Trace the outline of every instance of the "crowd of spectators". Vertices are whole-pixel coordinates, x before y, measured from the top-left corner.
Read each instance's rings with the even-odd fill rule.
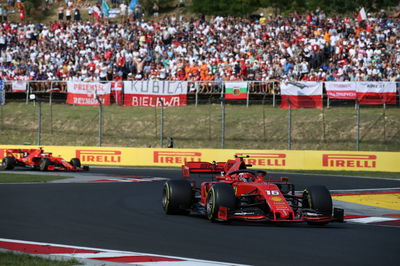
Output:
[[[70,80],[93,81],[128,80],[185,80],[215,82],[239,80],[266,81],[286,79],[295,80],[364,81],[400,81],[400,26],[398,17],[388,15],[383,11],[373,14],[368,14],[368,20],[360,22],[355,17],[330,17],[318,9],[307,15],[271,16],[262,14],[255,19],[224,17],[213,17],[207,20],[203,17],[189,18],[178,16],[158,17],[154,19],[143,19],[127,18],[120,23],[110,22],[106,19],[99,21],[93,18],[88,21],[70,19],[67,21],[63,19],[47,24],[20,23],[2,22],[0,28],[0,70],[1,80]]]

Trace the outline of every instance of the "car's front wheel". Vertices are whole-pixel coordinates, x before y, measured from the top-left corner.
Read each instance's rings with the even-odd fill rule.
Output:
[[[165,183],[163,187],[162,206],[165,214],[180,214],[187,213],[191,206],[193,202],[193,192],[192,187],[189,181],[185,180],[170,180]]]
[[[331,195],[329,191],[325,186],[318,185],[316,186],[312,186],[308,187],[304,190],[303,195],[302,204],[303,208],[308,208],[313,210],[320,214],[327,216],[331,216],[332,214],[333,207]],[[325,224],[328,222],[309,221],[308,224],[316,224],[320,225]]]
[[[233,210],[236,206],[236,199],[234,190],[230,184],[222,183],[215,183],[210,189],[207,196],[206,207],[207,218],[211,221],[216,221],[218,218],[218,212],[220,207],[224,207],[228,210]]]
[[[76,168],[80,168],[81,167],[81,163],[80,159],[76,158],[72,158],[70,162],[70,164]]]
[[[2,163],[1,166],[3,170],[10,170],[14,169],[16,162],[15,158],[11,156],[7,156],[2,159]]]
[[[40,162],[40,163],[39,167],[40,171],[46,171],[48,170],[48,166],[52,164],[51,160],[47,158],[42,158]]]

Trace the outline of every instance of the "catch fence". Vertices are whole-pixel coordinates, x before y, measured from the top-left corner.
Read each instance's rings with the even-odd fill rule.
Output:
[[[344,150],[400,151],[400,108],[396,105],[386,105],[364,106],[356,104],[354,100],[330,100],[328,109],[326,95],[324,95],[324,109],[279,109],[280,99],[278,82],[271,82],[250,88],[248,100],[223,101],[223,87],[200,86],[202,83],[194,83],[196,89],[188,91],[188,105],[175,108],[167,108],[163,106],[145,107],[123,107],[118,105],[78,106],[57,103],[65,103],[66,87],[60,86],[61,82],[30,82],[27,92],[14,93],[10,91],[10,84],[5,83],[7,104],[0,107],[0,142],[4,144],[61,145],[142,147],[165,147],[173,142],[173,148],[214,148],[279,149]],[[29,101],[29,94],[39,95],[41,101]]]

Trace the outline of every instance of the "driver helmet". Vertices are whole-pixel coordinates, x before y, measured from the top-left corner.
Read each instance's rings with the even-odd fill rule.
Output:
[[[253,178],[253,175],[250,173],[239,173],[239,179],[245,182],[251,182]]]

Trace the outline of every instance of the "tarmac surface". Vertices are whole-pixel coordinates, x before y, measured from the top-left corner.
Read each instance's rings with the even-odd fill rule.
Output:
[[[232,264],[269,265],[382,265],[397,265],[400,257],[398,246],[399,226],[358,223],[351,219],[344,223],[334,223],[321,227],[301,223],[289,224],[234,222],[228,225],[211,223],[202,217],[192,216],[164,216],[161,206],[162,183],[167,179],[181,177],[180,170],[176,169],[112,168],[93,168],[87,173],[67,173],[71,178],[40,184],[0,184],[0,238],[80,246],[136,252],[141,252],[206,260],[227,262]],[[382,192],[391,192],[392,197],[400,192],[400,180],[297,174],[284,174],[296,186],[296,191],[302,191],[306,186],[320,184],[327,186],[332,193],[361,193],[368,192],[371,200]],[[398,209],[367,205],[353,200],[340,200],[335,195],[334,206],[345,209],[345,215],[357,217],[397,217],[400,213]],[[45,173],[47,174],[66,175],[66,173]],[[20,173],[33,173],[30,171],[14,171]],[[104,263],[95,265],[116,265]],[[272,176],[280,176],[283,174],[272,174]]]

